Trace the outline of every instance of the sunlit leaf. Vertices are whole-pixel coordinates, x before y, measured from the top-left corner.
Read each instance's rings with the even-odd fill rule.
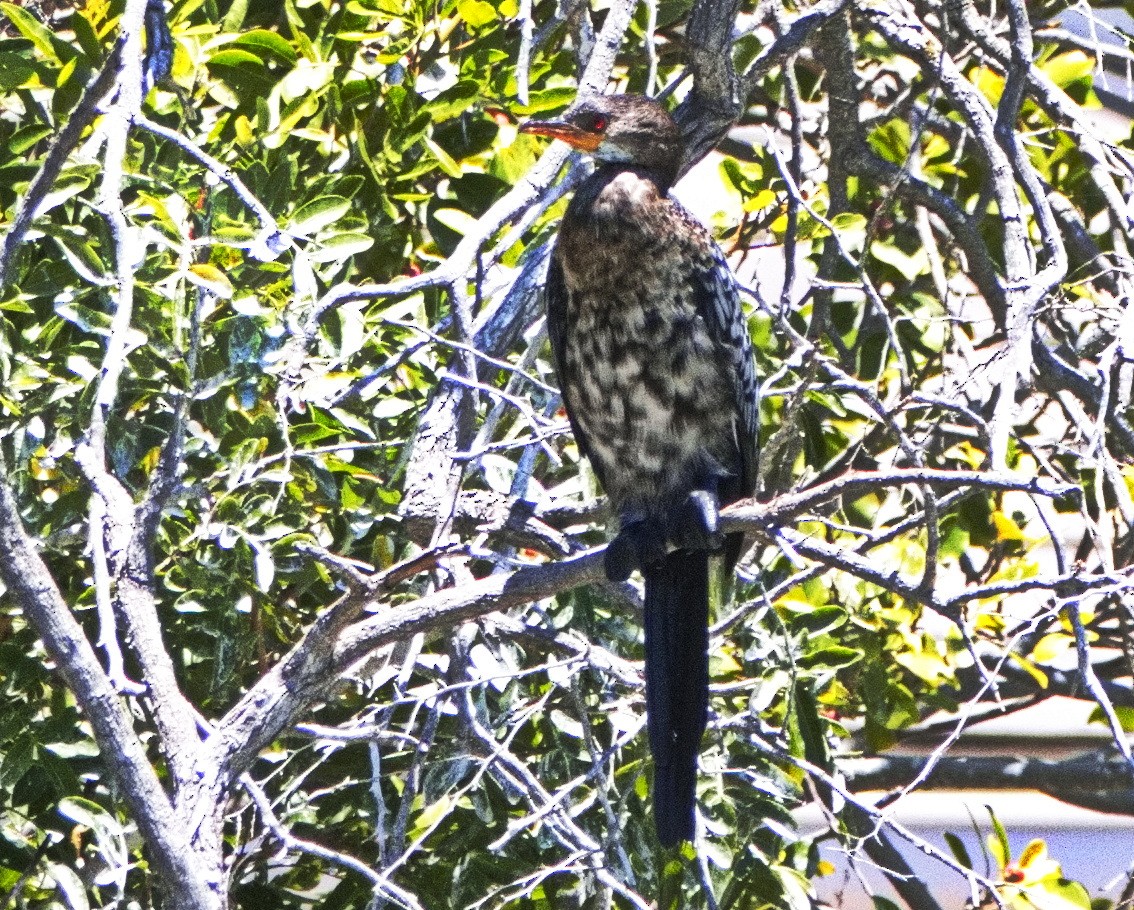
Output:
[[[337,221],[349,211],[351,204],[350,200],[340,196],[331,195],[318,198],[304,204],[293,215],[289,228],[289,232],[302,236],[309,236]]]
[[[290,43],[277,33],[264,29],[254,29],[238,36],[233,43],[238,46],[262,48],[269,51],[277,57],[290,63],[294,63],[298,57]]]
[[[52,32],[31,13],[15,3],[5,2],[0,4],[0,10],[18,31],[33,44],[42,55],[53,60],[59,61],[54,44]]]
[[[185,276],[194,284],[221,298],[227,298],[232,296],[234,289],[230,280],[219,268],[207,263],[198,263],[190,266]]]
[[[497,15],[495,8],[485,0],[460,0],[457,5],[458,14],[471,27],[476,28],[486,25],[495,20]]]

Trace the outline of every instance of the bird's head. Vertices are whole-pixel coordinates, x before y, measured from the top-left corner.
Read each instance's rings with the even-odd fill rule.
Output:
[[[576,102],[557,119],[528,121],[519,126],[522,132],[559,139],[603,162],[619,163],[653,171],[668,184],[676,175],[682,152],[682,141],[676,124],[664,106],[655,100],[637,95],[607,95],[588,97]]]

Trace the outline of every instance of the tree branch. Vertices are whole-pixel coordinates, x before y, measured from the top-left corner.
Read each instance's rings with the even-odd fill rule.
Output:
[[[1013,756],[945,756],[938,759],[932,772],[918,790],[1036,790],[1063,802],[1101,812],[1134,815],[1134,773],[1124,759],[1098,752],[1059,761]],[[857,793],[876,790],[890,790],[903,788],[918,777],[925,760],[920,757],[907,755],[887,755],[878,757],[840,758],[836,763],[851,790]]]

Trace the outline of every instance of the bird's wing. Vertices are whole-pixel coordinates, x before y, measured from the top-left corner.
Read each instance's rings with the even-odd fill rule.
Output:
[[[550,258],[545,286],[548,335],[553,358],[553,363],[570,425],[581,454],[589,459],[589,448],[585,434],[573,416],[575,402],[570,399],[570,383],[567,378],[577,372],[577,364],[574,369],[565,360],[568,355],[565,339],[567,331],[568,293],[561,265],[553,249]]]
[[[759,416],[759,391],[750,339],[735,280],[723,253],[701,226],[711,250],[711,263],[698,269],[695,275],[696,301],[698,312],[703,314],[720,352],[726,359],[721,368],[732,378],[736,420],[735,427],[740,464],[736,496],[721,496],[725,502],[753,495],[757,480]]]

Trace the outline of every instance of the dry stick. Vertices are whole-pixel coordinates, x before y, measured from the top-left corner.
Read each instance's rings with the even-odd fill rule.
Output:
[[[994,131],[1012,166],[1029,202],[1040,230],[1042,241],[1051,261],[1036,274],[1019,309],[1008,326],[1010,348],[1016,346],[1018,353],[1009,352],[1009,356],[1019,360],[1020,377],[1026,375],[1031,364],[1030,355],[1031,326],[1038,306],[1046,294],[1065,277],[1067,269],[1066,251],[1047,196],[1016,130],[1016,126],[1032,68],[1033,45],[1029,17],[1023,0],[1007,0],[1011,38],[1010,44],[1012,60],[1006,76],[1005,86],[998,109]]]
[[[116,99],[105,114],[107,122],[103,180],[99,191],[99,207],[109,226],[115,250],[116,298],[106,349],[98,377],[89,427],[74,456],[92,485],[92,495],[102,499],[102,508],[92,507],[89,535],[102,537],[105,528],[110,546],[109,560],[114,576],[114,605],[125,618],[129,633],[127,640],[140,665],[153,697],[152,709],[177,791],[195,782],[194,768],[199,742],[192,713],[179,688],[170,655],[163,641],[149,565],[151,521],[142,522],[128,491],[106,468],[107,423],[118,399],[118,387],[130,348],[135,285],[134,270],[145,253],[144,242],[125,216],[121,196],[125,180],[124,166],[129,130],[142,105],[142,61],[140,25],[146,4],[145,0],[132,0],[124,14],[121,63]]]
[[[594,730],[578,685],[579,674],[573,674],[566,687],[582,729],[584,745],[591,759],[591,768],[586,777],[595,779],[595,792],[602,807],[607,824],[607,851],[613,846],[622,879],[631,887],[637,887],[636,880],[618,819],[608,795],[610,784],[604,767],[608,757],[595,741]]]
[[[521,105],[527,105],[529,88],[530,72],[530,66],[533,38],[532,0],[520,0],[519,10],[517,15],[520,25],[520,32],[521,38],[518,50],[515,70],[516,76],[516,96]]]
[[[478,910],[493,901],[492,907],[509,907],[524,899],[530,898],[535,888],[554,876],[565,873],[578,874],[579,861],[586,855],[586,851],[574,851],[558,862],[542,866],[535,871],[515,879],[505,885],[494,886],[482,897],[462,909],[465,910]],[[610,902],[599,905],[599,910],[610,910]]]
[[[843,817],[851,836],[863,838],[862,845],[871,862],[884,874],[894,889],[911,910],[944,910],[933,897],[926,883],[915,874],[904,856],[894,846],[885,829],[876,824],[872,824],[870,818],[852,806]],[[872,830],[870,836],[863,837],[859,829],[865,829],[868,825]],[[853,856],[848,854],[851,863],[857,865]]]
[[[485,730],[476,717],[475,709],[469,704],[467,689],[463,694],[462,710],[473,736],[473,742],[479,744],[482,761],[474,776],[458,789],[449,805],[455,805],[459,798],[474,788],[497,762],[506,769],[505,778],[502,782],[506,789],[517,790],[530,798],[533,793],[540,803],[546,803],[550,796],[537,784],[533,787],[523,776],[531,774],[509,751],[509,745],[524,724],[526,717],[542,709],[551,694],[550,690],[526,709],[518,724],[514,725],[503,742],[498,743],[489,731]],[[598,851],[598,845],[561,810],[552,820],[551,829],[565,847],[589,854]],[[434,820],[382,873],[384,880],[409,859],[444,819],[444,814]]]
[[[891,44],[938,73],[942,88],[968,125],[988,166],[992,192],[997,204],[1004,229],[1003,252],[1006,272],[1005,291],[1008,314],[1008,366],[999,384],[999,394],[992,423],[993,465],[1005,467],[1015,407],[1016,382],[1027,366],[1029,333],[1024,330],[1028,327],[1037,284],[1032,266],[1025,218],[1016,193],[1013,166],[998,142],[993,115],[986,100],[964,75],[936,38],[919,20],[904,0],[866,0],[861,11],[875,29]]]
[[[756,57],[742,76],[742,87],[745,97],[751,95],[760,80],[785,59],[799,52],[817,29],[848,6],[849,0],[822,0],[798,15],[783,27],[782,35]]]
[[[657,14],[657,0],[644,0],[647,16],[643,38],[647,59],[647,73],[645,90],[644,94],[648,96],[654,96],[657,81],[658,59],[656,42]]]
[[[1093,127],[1084,121],[1082,109],[1039,68],[1031,64],[1027,69],[1029,88],[1036,101],[1054,121],[1063,123],[1068,131],[1074,133],[1078,147],[1087,158],[1091,176],[1104,198],[1116,226],[1125,226],[1124,231],[1115,232],[1120,236],[1134,228],[1134,224],[1124,198],[1115,182],[1104,144],[1097,136]],[[1008,42],[993,32],[981,19],[972,0],[948,0],[946,5],[952,18],[960,21],[965,30],[1003,71],[1007,69],[1013,54]],[[1123,241],[1117,248],[1123,258],[1129,260]]]
[[[104,763],[118,783],[118,790],[149,849],[148,854],[163,883],[169,888],[170,905],[178,910],[211,910],[220,906],[191,847],[184,825],[180,823],[139,739],[133,729],[130,716],[100,664],[95,653],[22,524],[18,507],[6,480],[0,478],[0,577],[12,598],[34,626],[53,662],[91,725]],[[6,466],[0,463],[0,476],[9,476]]]
[[[710,635],[719,635],[750,613],[757,607],[762,607],[766,603],[774,603],[780,596],[811,579],[825,574],[830,569],[826,565],[817,564],[800,571],[785,579],[774,587],[762,593],[758,600],[742,605],[710,627]],[[917,513],[904,519],[875,537],[871,537],[855,547],[853,552],[862,555],[877,547],[889,542],[924,522],[923,514]],[[956,491],[939,500],[940,509],[946,509],[964,497],[969,495],[969,491]]]
[[[415,633],[453,625],[498,610],[531,603],[584,584],[604,581],[602,548],[551,563],[526,567],[439,591],[391,609],[372,588],[370,592],[354,590],[325,612],[290,653],[247,692],[222,720],[209,743],[222,776],[243,773],[259,751],[313,701],[325,696],[339,675],[379,647]],[[782,496],[767,504],[740,504],[722,512],[722,531],[759,530],[762,534],[838,495],[858,495],[889,486],[928,483],[943,489],[969,487],[993,490],[1018,490],[1045,495],[1064,495],[1075,487],[967,471],[954,472],[926,469],[858,473],[803,491]],[[879,572],[870,564],[843,551],[801,541],[801,550],[828,564],[877,583],[913,601],[927,602],[927,595],[896,577]],[[1066,584],[1066,579],[1046,581],[1035,579],[978,589],[978,596]],[[381,611],[354,622],[363,608]],[[948,609],[969,597],[963,595],[949,602]]]
[[[733,29],[740,7],[740,0],[698,0],[694,4],[685,27],[685,47],[686,63],[693,76],[693,83],[688,95],[674,113],[683,137],[683,160],[678,173],[683,173],[712,149],[743,112],[743,98],[733,64]]]
[[[1090,659],[1090,649],[1084,625],[1079,610],[1079,598],[1074,598],[1068,602],[1064,609],[1064,613],[1070,622],[1075,636],[1077,658],[1080,677],[1106,719],[1116,746],[1133,771],[1134,769],[1134,758],[1125,732],[1109,697],[1100,683]]]
[[[882,804],[889,807],[923,785],[934,772],[939,763],[960,737],[967,726],[971,723],[977,706],[986,693],[996,693],[996,681],[1003,667],[1012,657],[1019,639],[1024,636],[1022,631],[1009,642],[993,672],[985,677],[982,687],[968,702],[946,737],[939,743],[925,760],[916,774],[895,794],[886,798]]]
[[[134,119],[134,125],[163,138],[180,148],[203,165],[220,180],[230,187],[240,200],[254,213],[261,224],[261,231],[252,241],[242,244],[226,240],[225,245],[248,248],[256,258],[266,261],[273,260],[290,245],[290,239],[266,207],[247,187],[232,169],[206,152],[188,138],[177,132],[138,114]]]
[[[265,792],[249,774],[241,775],[241,784],[259,811],[266,827],[281,843],[285,850],[302,852],[325,860],[356,872],[370,883],[376,894],[389,898],[409,910],[424,910],[413,894],[384,878],[358,859],[348,854],[336,851],[311,841],[297,837],[278,818]]]
[[[778,759],[799,768],[838,794],[848,803],[894,833],[919,851],[961,875],[969,882],[976,904],[977,886],[985,889],[993,899],[1000,910],[1005,910],[1004,905],[995,889],[995,883],[967,868],[948,854],[911,832],[903,826],[850,792],[842,782],[811,762],[794,756],[755,733],[749,731],[748,738],[757,748]]]
[[[100,495],[96,494],[90,497],[88,509],[89,523],[92,530],[90,534],[91,554],[95,593],[96,610],[99,620],[99,636],[96,644],[105,651],[107,659],[107,673],[117,691],[134,695],[144,694],[147,690],[146,686],[129,679],[124,671],[124,660],[118,634],[118,628],[113,604],[111,576],[103,531],[104,523],[107,519],[105,503]]]
[[[597,880],[625,898],[639,910],[650,910],[649,906],[633,888],[619,880],[603,865],[601,847],[589,834],[576,824],[571,814],[560,809],[547,817],[549,828],[566,846],[574,846],[591,859],[591,865],[585,867]],[[502,768],[514,786],[527,796],[530,805],[544,805],[557,802],[525,764],[511,752],[509,746],[519,727],[515,727],[503,744],[498,742],[477,721],[474,725],[475,739],[490,761],[485,764],[494,764]]]
[[[829,27],[823,31],[823,48],[832,109],[829,119],[830,143],[832,148],[842,150],[837,157],[849,166],[850,151],[867,145],[860,123],[852,18],[845,13],[842,22],[843,28]],[[865,270],[865,262],[873,241],[878,222],[895,192],[909,178],[907,162],[895,170],[893,182],[879,188],[883,202],[868,222],[861,256],[857,259],[844,248],[838,234],[831,237],[838,244],[840,255],[856,274],[867,299],[885,326],[888,343],[894,354],[892,361],[899,373],[901,390],[905,394],[911,387],[907,356],[885,302]],[[907,451],[907,456],[917,464],[919,453]],[[917,147],[917,140],[915,136],[911,140],[911,156]],[[883,363],[892,362],[883,350]]]
[[[790,130],[791,156],[787,164],[791,178],[797,189],[802,181],[802,110],[795,65],[796,57],[792,54],[783,64],[785,102],[791,119]],[[782,318],[786,318],[790,310],[792,294],[796,278],[797,231],[800,206],[800,199],[798,193],[789,193],[784,248],[784,282],[780,293],[779,308]],[[776,3],[775,19],[781,38],[784,30],[785,18],[782,3]]]

